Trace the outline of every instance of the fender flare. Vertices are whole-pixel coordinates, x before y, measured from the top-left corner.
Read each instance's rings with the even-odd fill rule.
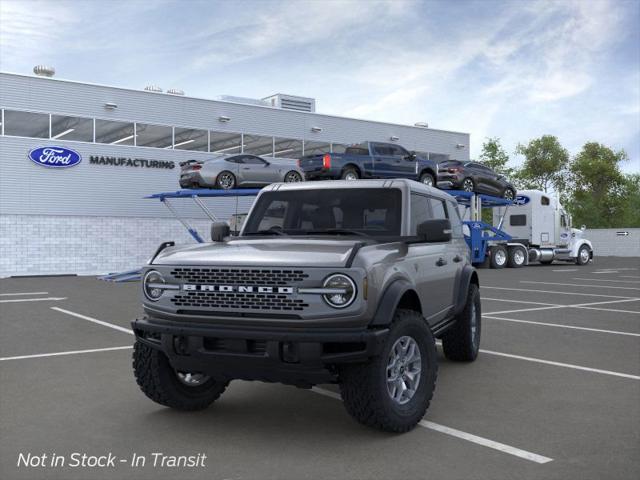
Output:
[[[470,283],[474,283],[479,286],[479,280],[475,268],[470,265],[465,265],[461,273],[458,286],[458,290],[455,309],[454,313],[457,315],[464,309],[466,302]]]
[[[584,245],[588,247],[590,251],[592,256],[593,256],[593,248],[592,244],[589,240],[585,239],[580,239],[579,241],[574,244],[572,249],[571,252],[571,256],[573,257],[577,257],[580,248]]]
[[[399,303],[403,295],[410,290],[415,291],[413,285],[405,279],[397,279],[388,286],[382,295],[375,314],[369,326],[386,326],[390,324]]]
[[[355,169],[361,179],[364,178],[364,170],[359,165],[355,163],[350,161],[343,166],[340,171],[341,175],[346,169],[351,168]]]
[[[435,182],[437,182],[437,175],[435,171],[429,166],[426,166],[420,170],[418,174],[418,181],[424,173],[428,173],[431,174],[434,179]]]

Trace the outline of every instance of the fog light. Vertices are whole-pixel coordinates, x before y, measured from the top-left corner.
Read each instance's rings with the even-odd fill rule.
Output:
[[[323,286],[327,289],[331,289],[335,291],[323,295],[324,300],[331,306],[334,308],[344,308],[350,305],[354,300],[356,296],[356,287],[354,282],[348,276],[341,274],[335,274],[328,277],[325,281]]]

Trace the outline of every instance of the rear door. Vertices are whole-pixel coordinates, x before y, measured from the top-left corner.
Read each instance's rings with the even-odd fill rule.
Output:
[[[407,178],[414,179],[417,175],[416,167],[417,165],[417,161],[416,157],[411,158],[409,152],[401,146],[397,145],[389,145],[390,150],[391,149],[394,160],[392,164],[392,172],[394,177],[401,178]]]
[[[371,143],[371,147],[374,164],[374,171],[373,173],[375,178],[393,178],[394,174],[394,166],[396,158],[395,158],[393,149],[391,149],[389,145],[378,143]]]

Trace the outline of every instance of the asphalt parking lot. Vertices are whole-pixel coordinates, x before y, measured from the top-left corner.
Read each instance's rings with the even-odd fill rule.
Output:
[[[449,362],[440,354],[440,371],[434,399],[422,424],[408,434],[394,435],[371,430],[354,422],[343,409],[334,385],[308,391],[280,385],[236,381],[209,410],[193,413],[175,412],[150,402],[139,390],[132,375],[130,320],[140,312],[137,283],[114,284],[87,277],[12,278],[0,280],[0,454],[0,479],[121,479],[201,479],[401,478],[492,479],[636,479],[640,477],[640,258],[606,258],[584,267],[565,264],[501,270],[480,270],[483,317],[482,350],[477,362],[468,365]],[[135,454],[148,459],[144,467],[116,461],[114,467],[17,467],[20,454],[68,456],[75,452],[97,455],[112,454],[125,461]],[[205,466],[177,468],[152,466],[153,452],[174,455],[206,454]]]

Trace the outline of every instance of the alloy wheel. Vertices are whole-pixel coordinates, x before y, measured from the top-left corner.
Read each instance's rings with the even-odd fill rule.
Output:
[[[462,186],[464,191],[468,192],[472,192],[474,188],[474,185],[472,180],[470,179],[465,179]]]
[[[395,341],[389,354],[386,371],[387,375],[387,390],[390,397],[397,404],[403,405],[409,402],[415,394],[420,383],[421,375],[421,356],[419,347],[416,341],[410,336],[402,336]]]
[[[179,372],[175,372],[180,382],[185,385],[190,387],[194,387],[199,386],[203,384],[208,381],[210,377],[206,375],[199,373]]]
[[[291,183],[299,182],[303,181],[301,175],[297,172],[292,171],[292,172],[287,173],[287,174],[284,179],[285,183]]]
[[[218,185],[223,189],[231,189],[234,185],[235,181],[233,177],[230,173],[222,173],[218,178]]]

